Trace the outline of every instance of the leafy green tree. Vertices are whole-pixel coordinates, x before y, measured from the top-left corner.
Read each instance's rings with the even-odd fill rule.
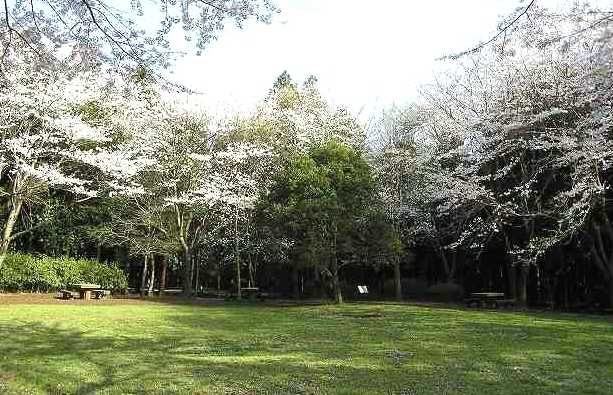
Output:
[[[339,270],[346,264],[350,264],[352,260],[342,258],[339,253],[339,246],[347,244],[346,240],[352,236],[353,230],[359,226],[359,221],[371,203],[374,191],[374,183],[370,167],[361,152],[338,141],[333,140],[314,147],[306,153],[295,156],[290,163],[279,175],[268,199],[269,209],[283,231],[293,242],[294,256],[302,256],[309,260],[306,264],[314,265],[329,279],[335,300],[338,304],[343,302],[340,283]]]

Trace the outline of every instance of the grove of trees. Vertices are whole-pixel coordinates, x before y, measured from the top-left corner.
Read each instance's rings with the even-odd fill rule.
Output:
[[[330,105],[319,92],[316,76],[297,83],[284,71],[250,114],[212,117],[188,87],[174,87],[161,77],[160,70],[173,64],[168,37],[179,25],[199,52],[220,32],[226,19],[240,24],[251,17],[267,23],[277,8],[266,0],[159,1],[161,28],[139,30],[137,20],[156,13],[137,1],[132,3],[135,19],[130,20],[104,0],[15,2],[11,11],[6,1],[0,41],[3,49],[0,74],[0,275],[9,251],[119,262],[128,275],[129,285],[146,294],[169,286],[182,288],[186,296],[225,289],[240,294],[242,286],[256,286],[271,293],[295,297],[329,297],[339,303],[356,294],[356,285],[368,285],[374,297],[456,298],[469,291],[500,290],[523,304],[567,308],[613,305],[613,239],[611,182],[613,175],[613,13],[588,4],[570,5],[563,13],[550,11],[533,1],[519,7],[493,39],[469,51],[440,60],[448,67],[421,88],[420,97],[413,105],[389,108],[365,127],[347,110]]]

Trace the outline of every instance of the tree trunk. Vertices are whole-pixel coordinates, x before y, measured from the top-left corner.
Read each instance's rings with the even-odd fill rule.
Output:
[[[443,267],[443,272],[445,276],[445,279],[448,279],[449,277],[450,270],[448,261],[444,250],[440,247],[440,242],[439,245],[439,253]]]
[[[333,290],[335,303],[342,304],[343,302],[342,294],[340,286],[339,273],[338,261],[337,256],[337,239],[336,232],[334,232],[331,261],[331,269]]]
[[[201,253],[202,255],[201,250],[198,250],[197,259],[194,260],[195,274],[195,295],[197,296],[199,295],[200,287],[200,273]]]
[[[326,293],[325,286],[325,285],[321,278],[320,269],[317,265],[313,267],[313,272],[315,287],[316,296],[319,298],[325,298]]]
[[[523,307],[527,307],[527,286],[529,270],[529,266],[523,264],[520,271],[520,275],[519,294],[519,305]]]
[[[609,288],[609,302],[611,307],[613,307],[613,251],[610,247],[613,243],[613,230],[607,216],[604,214],[604,224],[601,225],[594,222],[592,225],[593,235],[595,240],[591,247],[592,262],[596,265],[601,272]]]
[[[290,277],[291,297],[293,299],[299,299],[300,297],[299,286],[299,274],[297,268],[293,264],[291,267],[290,273]]]
[[[457,264],[457,251],[453,249],[452,253],[451,264],[449,268],[449,272],[447,274],[447,282],[450,283],[454,281],[456,272]]]
[[[141,296],[144,296],[146,291],[146,282],[148,267],[148,255],[144,255],[143,267],[142,270],[141,279],[140,292]]]
[[[249,277],[248,281],[249,287],[253,287],[255,283],[254,279],[254,275],[253,264],[252,259],[251,252],[248,252],[248,271]]]
[[[333,290],[335,303],[339,304],[343,304],[342,292],[341,292],[339,276],[338,269],[338,265],[336,261],[336,258],[334,258],[331,265],[332,281]]]
[[[395,294],[396,300],[401,301],[403,296],[402,295],[401,271],[400,268],[400,258],[398,254],[396,254],[394,262],[394,276],[395,290]]]
[[[147,295],[149,296],[153,294],[154,283],[155,279],[155,258],[153,254],[152,253],[150,260],[151,269],[150,273],[148,291]]]
[[[242,299],[241,288],[241,277],[240,258],[239,254],[238,233],[238,213],[236,213],[235,216],[235,255],[236,277],[237,299]]]
[[[184,247],[184,282],[183,286],[184,296],[191,297],[193,293],[192,286],[193,277],[191,253],[189,249]]]
[[[9,249],[12,238],[13,231],[20,214],[23,202],[21,199],[15,199],[12,206],[8,217],[4,226],[3,232],[2,239],[0,243],[0,267],[2,267]]]
[[[508,285],[510,293],[509,297],[512,299],[516,299],[517,297],[517,267],[509,263],[507,267],[508,279]]]
[[[160,278],[160,285],[159,287],[160,295],[162,294],[166,287],[166,280],[168,261],[168,257],[164,256],[161,263]]]

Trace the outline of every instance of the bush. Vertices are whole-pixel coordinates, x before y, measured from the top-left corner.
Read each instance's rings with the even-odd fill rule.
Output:
[[[428,287],[426,280],[421,278],[401,278],[401,284],[403,297],[412,298],[426,296]],[[383,287],[383,291],[385,296],[389,298],[394,297],[396,288],[395,281],[393,278],[387,278],[384,282]]]
[[[428,294],[434,299],[440,301],[445,301],[447,302],[460,300],[463,295],[463,288],[458,284],[451,282],[449,283],[439,283],[429,287],[428,290]]]
[[[428,287],[427,280],[423,278],[402,278],[402,288],[404,296],[413,297],[421,297],[426,296],[428,291]]]
[[[115,264],[108,265],[94,260],[66,258],[56,258],[45,256],[36,256],[18,253],[12,253],[7,255],[6,259],[0,271],[0,291],[20,291],[47,292],[66,288],[75,283],[93,283],[98,284],[103,288],[114,290],[125,290],[127,286],[127,279],[125,273]]]

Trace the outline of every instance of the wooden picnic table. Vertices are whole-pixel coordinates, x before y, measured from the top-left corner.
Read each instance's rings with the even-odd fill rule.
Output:
[[[243,294],[249,299],[255,299],[256,297],[259,293],[259,287],[242,287],[241,290],[241,294]]]
[[[92,291],[100,289],[100,285],[96,284],[81,283],[79,284],[73,284],[73,287],[79,292],[80,296],[80,298],[86,300],[90,300],[91,298]]]
[[[501,292],[475,292],[470,294],[470,297],[465,300],[466,305],[469,307],[475,305],[483,307],[489,306],[493,308],[498,308],[498,306],[510,306],[514,304],[516,300],[510,299],[505,299],[505,294]]]
[[[502,298],[506,295],[505,294],[500,292],[474,292],[476,293],[471,293],[471,297],[483,299],[485,300],[498,298]]]

